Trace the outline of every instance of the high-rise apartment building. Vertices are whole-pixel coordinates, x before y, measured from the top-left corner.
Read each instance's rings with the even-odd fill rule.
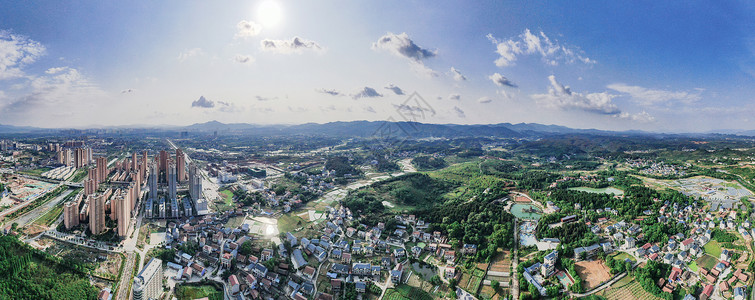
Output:
[[[177,171],[176,173],[178,182],[180,183],[185,181],[186,179],[186,160],[185,156],[180,148],[176,148],[176,165]]]
[[[70,229],[76,226],[80,223],[79,214],[79,205],[83,197],[83,194],[78,194],[73,201],[70,201],[66,203],[65,202],[63,216],[64,214],[64,224],[66,229]]]
[[[159,172],[165,172],[167,171],[169,156],[168,152],[164,150],[161,150],[159,153]]]
[[[162,281],[163,279],[162,260],[156,258],[152,258],[139,273],[134,279],[133,286],[133,300],[160,299],[163,289]]]
[[[170,201],[171,201],[175,202],[176,198],[177,180],[176,164],[170,163],[167,170],[168,183],[169,197]]]
[[[97,157],[96,160],[97,178],[99,183],[105,182],[107,179],[108,171],[107,166],[108,162],[106,157]]]
[[[95,195],[90,195],[88,200],[89,204],[89,227],[92,234],[96,235],[102,233],[105,229],[105,197],[100,194],[93,194]]]
[[[149,190],[150,188],[149,194],[149,198],[154,200],[152,201],[157,201],[158,181],[158,176],[159,172],[157,167],[154,163],[150,165]]]

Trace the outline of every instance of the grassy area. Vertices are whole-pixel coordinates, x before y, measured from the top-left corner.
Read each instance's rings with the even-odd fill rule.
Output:
[[[633,276],[626,276],[605,290],[603,290],[595,294],[610,300],[619,300],[642,299],[661,299],[645,291],[639,283],[640,282],[635,281]]]
[[[70,193],[61,201],[51,209],[39,218],[32,223],[36,225],[49,226],[53,223],[59,218],[63,211],[64,205],[66,202],[70,201],[76,197],[82,189],[78,188]]]
[[[226,227],[229,228],[236,228],[242,225],[245,218],[244,216],[239,216],[241,217],[233,217],[228,220],[226,224]]]
[[[703,256],[696,260],[696,264],[698,267],[702,267],[707,269],[709,270],[713,268],[718,262],[717,258],[715,258],[709,255],[703,255]]]
[[[394,289],[389,289],[386,291],[384,299],[389,300],[433,300],[432,296],[426,292],[418,288],[413,287],[406,285],[400,285]]]
[[[211,300],[219,300],[223,299],[223,294],[222,290],[212,285],[200,285],[196,286],[186,285],[180,285],[176,287],[176,291],[175,296],[180,300],[191,300],[200,298],[207,297]]]
[[[52,168],[43,167],[43,168],[28,170],[18,172],[18,173],[27,175],[36,176],[41,176],[41,174],[48,171],[52,169]]]
[[[714,257],[720,257],[720,255],[722,251],[721,247],[717,241],[711,240],[704,246],[705,253]]]
[[[296,229],[305,226],[308,222],[300,217],[292,214],[286,214],[277,219],[278,223],[277,223],[279,231],[283,233],[291,231],[292,233]]]
[[[87,170],[86,168],[82,168],[74,172],[74,174],[71,178],[70,181],[73,182],[79,182],[83,180],[88,174]]]
[[[694,261],[687,265],[693,272],[697,272],[699,268],[697,265],[698,264]]]
[[[69,187],[66,186],[59,186],[46,194],[36,199],[31,203],[26,206],[15,211],[5,216],[5,219],[13,219],[26,213],[42,205],[60,195],[64,191]]]
[[[618,253],[614,255],[614,259],[617,260],[621,261],[625,261],[625,259],[629,258],[632,262],[636,262],[636,259],[632,256],[627,253],[623,252],[616,252]]]
[[[227,205],[233,205],[233,193],[229,190],[222,190],[224,191],[220,191],[219,194],[222,198],[224,203]]]

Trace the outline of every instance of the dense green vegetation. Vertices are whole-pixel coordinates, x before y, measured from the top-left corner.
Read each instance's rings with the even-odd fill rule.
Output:
[[[341,156],[331,157],[326,161],[325,166],[325,170],[333,170],[336,172],[336,176],[342,177],[348,174],[355,175],[355,176],[359,174],[359,171],[350,164],[349,158]]]
[[[441,157],[436,157],[421,155],[423,156],[418,156],[412,159],[412,164],[419,170],[434,170],[443,168],[447,166],[447,162]]]
[[[0,298],[5,299],[96,299],[97,291],[89,282],[86,276],[82,273],[83,267],[78,262],[66,259],[62,260],[32,248],[10,236],[0,236],[0,273],[4,274],[0,278]]]

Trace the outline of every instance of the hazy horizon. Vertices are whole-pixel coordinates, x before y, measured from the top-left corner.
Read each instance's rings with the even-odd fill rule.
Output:
[[[385,1],[373,3],[344,1],[300,2],[279,0],[216,2],[153,2],[130,1],[114,3],[3,2],[0,7],[6,13],[0,24],[0,124],[49,128],[69,128],[173,125],[182,126],[216,120],[223,123],[278,124],[325,123],[339,121],[414,121],[437,124],[465,124],[534,123],[606,130],[642,130],[654,132],[704,132],[727,129],[754,130],[755,54],[754,47],[755,3],[607,3],[596,1],[577,3],[503,3],[488,1],[478,3]],[[422,100],[409,99],[415,92]]]

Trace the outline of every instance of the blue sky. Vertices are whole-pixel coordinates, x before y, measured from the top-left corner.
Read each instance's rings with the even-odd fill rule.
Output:
[[[0,123],[49,127],[79,127],[105,125],[158,124],[182,125],[212,120],[269,124],[363,120],[400,120],[404,118],[431,123],[458,123],[463,124],[536,122],[574,127],[617,130],[636,129],[672,132],[755,128],[755,43],[753,5],[743,2],[710,2],[658,3],[654,1],[590,1],[545,3],[528,1],[303,1],[265,0],[212,2],[206,1],[73,1],[0,2],[0,119]],[[415,91],[424,101],[406,101]]]

